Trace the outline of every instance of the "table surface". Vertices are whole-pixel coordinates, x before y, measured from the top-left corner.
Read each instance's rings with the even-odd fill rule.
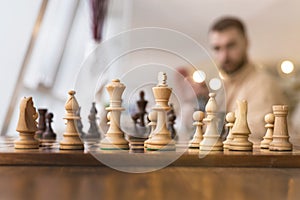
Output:
[[[233,151],[215,152],[210,152],[204,155],[197,150],[185,150],[182,146],[178,147],[176,152],[162,152],[130,153],[126,151],[100,151],[96,143],[85,143],[86,151],[71,151],[59,150],[58,143],[35,150],[17,150],[12,146],[15,138],[1,137],[0,142],[0,199],[93,199],[224,199],[299,199],[300,195],[299,187],[300,183],[300,147],[294,142],[294,149],[290,152],[271,152],[267,150],[260,150],[256,145],[252,152],[237,152]],[[100,154],[101,158],[113,160],[132,159],[146,165],[164,156],[167,158],[175,155],[179,158],[165,168],[147,173],[125,173],[110,168],[95,158],[96,154]]]

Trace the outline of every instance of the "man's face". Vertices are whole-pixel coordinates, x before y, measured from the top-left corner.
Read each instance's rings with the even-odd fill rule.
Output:
[[[247,61],[247,40],[245,37],[238,29],[234,28],[229,28],[222,31],[214,31],[210,32],[210,42],[218,64],[221,69],[228,74],[229,74],[233,73],[243,66]]]

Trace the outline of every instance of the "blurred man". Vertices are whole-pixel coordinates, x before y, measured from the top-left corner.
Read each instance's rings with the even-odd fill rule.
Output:
[[[254,65],[249,59],[248,52],[249,43],[244,25],[238,18],[228,17],[219,20],[214,23],[209,32],[209,38],[212,49],[224,83],[226,100],[226,112],[235,111],[236,107],[236,100],[240,99],[240,100],[244,99],[248,101],[248,121],[249,127],[252,133],[249,138],[253,140],[260,139],[265,135],[264,120],[264,115],[268,113],[272,112],[272,105],[279,104],[285,104],[287,103],[284,95],[277,83],[272,79],[261,71],[258,71]]]

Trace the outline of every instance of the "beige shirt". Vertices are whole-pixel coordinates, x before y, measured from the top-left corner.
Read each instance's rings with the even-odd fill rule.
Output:
[[[287,104],[286,98],[283,93],[276,81],[266,74],[261,71],[258,71],[253,64],[247,64],[241,69],[233,74],[229,75],[222,73],[224,83],[226,104],[226,112],[235,111],[237,107],[236,101],[245,99],[248,103],[248,116],[247,114],[248,124],[251,132],[250,139],[252,140],[256,140],[260,139],[264,136],[266,131],[265,127],[264,116],[268,113],[272,112],[272,105],[279,104]]]

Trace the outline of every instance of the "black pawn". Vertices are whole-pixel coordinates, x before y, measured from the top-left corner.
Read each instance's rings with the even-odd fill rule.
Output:
[[[54,140],[56,139],[56,135],[53,130],[52,127],[53,117],[53,113],[49,112],[51,113],[48,113],[46,117],[47,127],[45,132],[43,133],[42,138],[44,140]]]
[[[95,104],[95,102],[92,103],[92,109],[91,107],[90,113],[88,117],[90,125],[87,135],[87,138],[98,139],[100,138],[100,133],[98,129],[97,122],[96,123],[97,117],[96,118],[97,112],[97,110]]]
[[[38,131],[36,131],[35,135],[36,139],[41,139],[43,134],[46,130],[46,117],[47,109],[38,109],[39,116],[38,125]]]
[[[174,127],[175,122],[176,118],[175,112],[174,111],[173,104],[170,104],[171,109],[169,110],[167,114],[168,120],[168,129],[171,133],[171,137],[173,140],[176,136],[176,131]]]
[[[79,132],[79,136],[82,138],[83,138],[87,135],[86,134],[83,130],[83,125],[81,119],[81,118],[77,120],[76,120],[78,132]],[[76,113],[76,116],[80,117],[80,114],[81,108],[80,106]]]
[[[145,123],[144,119],[146,114],[147,114],[146,107],[148,102],[149,101],[145,100],[145,95],[144,91],[141,91],[139,95],[140,95],[140,100],[137,101],[138,110],[139,110],[137,114],[136,112],[133,116],[132,114],[132,118],[135,124],[139,124],[141,127],[145,127]]]

